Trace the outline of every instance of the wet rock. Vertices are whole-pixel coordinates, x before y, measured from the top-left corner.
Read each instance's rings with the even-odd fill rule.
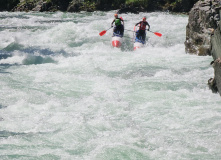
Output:
[[[83,11],[92,12],[97,10],[96,7],[97,7],[95,3],[83,2],[79,0],[72,0],[68,7],[67,6],[67,11],[70,12],[78,12]]]
[[[136,10],[134,7],[122,7],[122,8],[118,10],[118,14],[127,13],[131,13],[138,14],[137,8]]]
[[[83,4],[78,1],[72,1],[69,5],[67,9],[68,12],[79,12],[80,10],[80,8],[82,5]]]
[[[33,11],[43,11],[43,5],[44,7],[43,3],[44,4],[43,0],[40,0],[32,10]]]
[[[189,14],[189,20],[188,24],[186,28],[186,39],[185,43],[186,51],[187,53],[196,54],[201,56],[206,55],[212,55],[214,60],[214,61],[210,62],[214,69],[214,78],[210,78],[208,81],[209,88],[215,93],[218,92],[221,96],[221,24],[220,20],[221,14],[221,1],[219,0],[206,0],[202,1],[198,1],[191,10]]]
[[[214,69],[214,73],[215,77],[214,77],[216,84],[217,89],[221,97],[221,59],[219,58],[216,60],[215,60],[213,65]]]
[[[212,34],[211,47],[211,53],[213,57],[214,61],[213,65],[212,63],[214,70],[214,80],[215,78],[217,88],[220,94],[221,97],[221,21],[220,21],[218,26],[216,30],[215,29],[213,36]],[[221,9],[220,11],[220,17],[221,15]]]
[[[27,3],[24,1],[22,2],[19,4],[18,3],[18,7],[17,5],[13,10],[14,11],[26,11],[27,12],[32,10],[35,6],[36,5],[32,2],[27,2]]]
[[[62,1],[62,2],[58,0],[59,1],[55,0],[47,1],[43,0],[33,1],[21,0],[20,3],[11,11],[32,11],[41,12],[48,11],[52,12],[60,10],[58,11],[67,11],[67,6],[68,8],[69,2],[71,0]]]
[[[214,60],[216,60],[221,57],[221,22],[220,20],[219,25],[216,30],[215,29],[213,36],[212,34],[211,43],[211,53],[213,57]]]
[[[211,89],[213,93],[217,93],[218,91],[218,90],[215,78],[210,78],[208,81],[208,85],[210,89]]]
[[[201,55],[201,56],[206,55],[211,55],[211,37],[212,33],[211,30],[217,28],[217,22],[220,20],[219,11],[221,8],[220,0],[206,0],[204,1],[198,1],[194,6],[189,13],[189,19],[188,24],[186,28],[186,39],[185,43],[186,51],[187,53]]]

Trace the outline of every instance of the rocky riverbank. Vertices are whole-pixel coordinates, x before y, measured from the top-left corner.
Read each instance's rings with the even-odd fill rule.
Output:
[[[189,20],[188,24],[186,28],[186,39],[185,44],[186,48],[186,52],[192,54],[196,54],[201,56],[206,55],[212,55],[214,61],[211,62],[211,64],[214,68],[214,78],[210,78],[208,81],[209,86],[212,90],[214,92],[219,92],[221,96],[221,24],[220,20],[221,14],[221,1],[219,0],[205,0],[203,1],[198,1],[194,6],[189,13]]]
[[[213,57],[214,61],[211,63],[214,69],[214,78],[211,78],[208,82],[210,86],[211,89],[216,92],[217,90],[220,94],[221,97],[221,21],[219,21],[219,24],[213,35],[211,37],[211,54]],[[221,16],[221,9],[220,11],[220,18]]]
[[[189,13],[189,20],[188,24],[186,28],[186,39],[185,44],[186,48],[186,52],[199,55],[211,55],[211,35],[212,31],[218,27],[218,22],[220,18],[219,13],[219,11],[221,8],[220,0],[205,0],[203,1],[198,1],[194,6]]]
[[[57,11],[61,11],[74,12],[85,11],[92,12],[98,10],[104,11],[113,10],[120,10],[121,13],[129,12],[136,13],[141,12],[156,11],[161,11],[184,12],[189,12],[192,7],[197,0],[111,0],[113,1],[105,0],[50,0],[2,0],[0,3],[0,11],[39,11],[41,12],[48,11],[52,12]]]

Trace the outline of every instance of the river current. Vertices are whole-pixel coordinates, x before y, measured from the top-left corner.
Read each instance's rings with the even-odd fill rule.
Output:
[[[34,12],[26,13],[18,13],[0,12],[0,159],[32,160],[36,159],[49,160],[61,159],[70,160],[201,160],[216,160],[221,159],[221,100],[219,94],[213,94],[207,85],[207,80],[214,76],[211,64],[212,56],[199,56],[186,54],[184,45],[188,16],[158,12],[134,14],[121,14],[125,22],[125,34],[123,46],[119,49],[111,47],[112,30],[108,30],[105,35],[99,36],[100,32],[109,28],[114,18],[115,10],[110,12],[76,13],[38,13]],[[144,48],[133,51],[133,29],[135,24],[141,20],[143,16],[146,16],[152,31],[162,33],[162,38],[150,32],[147,32],[148,42]]]

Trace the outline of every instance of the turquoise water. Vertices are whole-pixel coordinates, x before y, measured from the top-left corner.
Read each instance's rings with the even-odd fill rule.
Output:
[[[210,64],[212,57],[208,56],[202,57],[186,54],[184,45],[185,37],[185,29],[188,19],[187,15],[178,15],[157,12],[153,13],[127,14],[121,14],[125,21],[125,29],[132,30],[134,25],[145,15],[153,31],[163,33],[161,38],[150,32],[147,33],[149,40],[145,47],[133,52],[133,32],[125,31],[124,43],[121,49],[111,48],[111,29],[101,38],[98,33],[109,28],[113,18],[114,11],[109,12],[78,13],[18,13],[0,12],[0,19],[0,159],[14,159],[24,160],[39,159],[104,160],[158,160],[221,159],[221,102],[219,94],[214,94],[208,89],[207,80],[213,76],[213,70]]]

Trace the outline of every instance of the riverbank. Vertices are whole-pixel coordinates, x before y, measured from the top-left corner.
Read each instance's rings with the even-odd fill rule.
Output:
[[[121,13],[129,12],[133,13],[144,12],[161,11],[184,12],[189,12],[192,7],[197,0],[164,0],[160,1],[148,0],[115,0],[111,1],[105,0],[68,0],[64,1],[60,0],[9,0],[5,0],[1,2],[0,3],[0,11],[24,11],[29,12],[29,11],[52,12],[59,11],[76,12],[85,11],[90,12],[97,11],[97,10],[101,11],[120,10]]]

